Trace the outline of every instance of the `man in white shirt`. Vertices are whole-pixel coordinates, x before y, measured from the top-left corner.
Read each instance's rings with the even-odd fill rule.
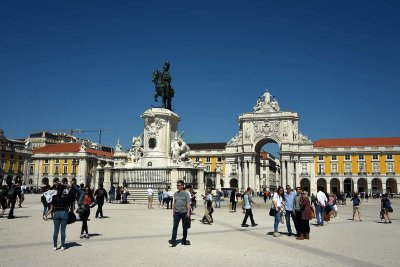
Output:
[[[150,187],[152,186],[150,186],[147,191],[148,197],[148,208],[154,208],[152,207],[153,199],[153,189]]]
[[[328,201],[325,194],[322,189],[323,188],[319,188],[319,191],[317,192],[316,199],[317,197],[316,205],[316,209],[317,223],[318,225],[316,226],[323,226],[324,222],[324,211],[327,201]]]

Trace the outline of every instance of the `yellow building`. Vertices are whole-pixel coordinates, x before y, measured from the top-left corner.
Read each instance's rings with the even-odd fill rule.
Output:
[[[323,188],[329,192],[343,192],[347,193],[360,192],[368,192],[369,194],[377,192],[382,193],[393,193],[397,194],[400,186],[400,137],[394,138],[363,138],[341,139],[322,139],[314,142],[314,147],[315,155],[314,159],[315,173],[315,182],[317,187]]]
[[[26,182],[26,179],[28,170],[27,168],[31,154],[31,151],[25,145],[25,141],[9,139],[5,137],[3,129],[0,129],[0,185],[4,183],[6,179],[10,179],[13,181],[19,179]]]
[[[41,187],[39,186],[50,183],[56,179],[60,181],[66,181],[70,178],[76,178],[78,183],[82,183],[96,187],[101,183],[102,177],[96,177],[96,167],[100,165],[110,164],[110,167],[113,163],[113,153],[108,151],[104,151],[92,148],[88,148],[81,144],[75,143],[68,143],[66,144],[55,144],[49,145],[33,150],[32,162],[30,168],[30,180],[32,180],[35,186]]]
[[[223,143],[197,143],[187,144],[190,148],[190,157],[194,163],[205,167],[205,177],[206,187],[214,189],[227,186],[228,187],[230,186],[225,183],[225,157],[224,155],[226,143],[222,142]]]

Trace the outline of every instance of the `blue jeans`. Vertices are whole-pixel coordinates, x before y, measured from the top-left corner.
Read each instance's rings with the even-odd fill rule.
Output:
[[[275,213],[274,224],[274,232],[278,232],[278,228],[280,221],[280,216],[281,212],[280,211]]]
[[[54,247],[57,247],[57,243],[58,235],[60,228],[60,224],[61,226],[61,246],[64,247],[65,245],[65,236],[66,238],[65,230],[67,225],[68,217],[68,212],[66,211],[55,211],[54,214],[53,223],[54,221],[54,226],[53,241]]]
[[[293,211],[289,211],[287,209],[285,215],[286,223],[289,235],[290,234],[292,234],[292,231],[290,221],[290,217],[292,217],[294,223],[295,221],[294,213]]]
[[[220,208],[221,202],[219,198],[218,197],[215,201],[216,208]]]
[[[46,202],[41,204],[43,204],[43,216],[46,216],[48,211],[48,203]]]
[[[172,241],[174,241],[175,243],[177,236],[177,231],[179,224],[180,220],[182,220],[183,234],[183,236],[182,241],[186,241],[187,237],[187,220],[186,213],[181,213],[175,212],[174,216],[173,217],[173,226],[172,237]]]
[[[320,206],[321,205],[316,205],[316,210],[317,224],[322,225],[323,225],[324,221],[324,207]]]

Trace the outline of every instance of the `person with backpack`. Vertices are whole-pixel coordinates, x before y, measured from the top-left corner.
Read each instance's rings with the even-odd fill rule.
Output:
[[[43,211],[42,216],[44,221],[45,220],[46,222],[47,218],[47,214],[49,206],[49,205],[47,201],[44,193],[48,191],[49,190],[49,186],[44,186],[42,190],[43,190],[43,192],[41,196],[41,201],[43,205]]]
[[[68,220],[68,212],[70,207],[71,189],[68,194],[64,193],[65,186],[61,184],[56,185],[57,194],[52,196],[51,207],[47,214],[54,212],[53,221],[54,225],[53,240],[53,246],[54,244],[53,250],[55,251],[58,249],[57,244],[59,231],[61,231],[61,250],[65,250],[66,228]]]
[[[353,205],[353,213],[352,220],[354,220],[356,212],[358,213],[359,221],[363,221],[361,219],[360,209],[361,201],[359,197],[358,193],[354,193],[353,199],[352,197],[350,201],[352,201]]]
[[[104,204],[104,200],[106,199],[106,202],[108,198],[106,190],[103,188],[103,184],[100,184],[98,189],[95,192],[96,201],[98,206],[96,213],[95,218],[103,218],[103,210],[102,208]]]
[[[81,239],[86,238],[84,239],[89,239],[88,229],[88,225],[87,222],[90,215],[90,209],[94,207],[96,204],[96,200],[94,196],[93,195],[91,188],[87,185],[84,190],[85,190],[85,192],[82,203],[79,209],[79,215],[80,219],[82,222],[81,233],[80,237]]]
[[[6,180],[7,189],[7,193],[6,198],[7,196],[9,207],[10,205],[10,210],[8,214],[8,219],[13,219],[15,218],[14,214],[14,210],[16,203],[17,196],[20,195],[20,187],[18,187],[12,183],[12,179],[10,178]]]
[[[202,195],[202,196],[205,201],[205,210],[204,215],[201,221],[202,223],[206,223],[207,222],[209,224],[213,223],[213,219],[212,215],[213,211],[212,204],[212,196],[210,192],[211,191],[207,191],[207,192],[206,196]]]
[[[392,223],[389,216],[389,212],[393,212],[393,210],[391,206],[391,203],[388,197],[388,194],[386,193],[384,194],[383,195],[381,201],[381,211],[383,215],[384,221],[385,219],[385,224],[390,223]]]

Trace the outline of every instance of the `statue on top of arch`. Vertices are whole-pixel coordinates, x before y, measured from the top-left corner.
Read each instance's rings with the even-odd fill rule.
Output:
[[[278,102],[274,96],[271,101],[271,95],[268,90],[266,90],[263,95],[258,98],[257,101],[257,102],[253,109],[255,113],[270,112],[279,112],[280,110]]]

